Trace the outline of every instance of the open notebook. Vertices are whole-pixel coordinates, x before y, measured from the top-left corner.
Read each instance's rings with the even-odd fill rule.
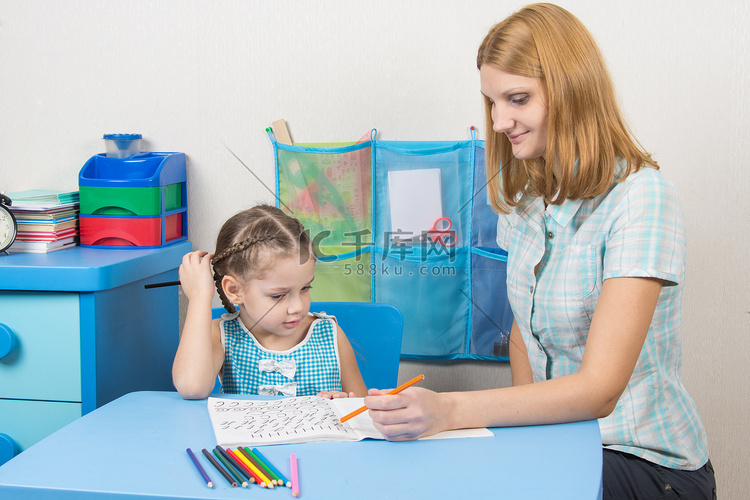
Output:
[[[342,398],[330,400],[315,396],[305,396],[280,399],[252,400],[208,397],[208,409],[217,442],[221,446],[228,447],[327,441],[356,441],[368,438],[375,439],[386,439],[375,427],[366,412],[343,423],[338,419],[362,406],[364,398]],[[447,431],[423,439],[432,439],[493,436],[492,432],[485,428]]]

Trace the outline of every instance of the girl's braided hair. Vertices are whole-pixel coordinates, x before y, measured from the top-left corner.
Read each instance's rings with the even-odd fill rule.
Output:
[[[242,282],[259,277],[275,259],[282,257],[298,257],[301,264],[311,258],[315,259],[312,242],[300,221],[271,205],[259,205],[252,208],[239,212],[225,222],[219,232],[212,262],[216,287],[223,306],[229,313],[234,313],[236,309],[226,296],[221,283],[224,276],[229,275]]]

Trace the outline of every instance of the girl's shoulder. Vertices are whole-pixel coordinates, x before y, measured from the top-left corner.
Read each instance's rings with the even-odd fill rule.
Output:
[[[335,337],[339,329],[337,321],[335,317],[324,312],[310,312],[308,316],[310,323],[308,327],[306,338],[323,336],[324,337],[333,336]]]
[[[319,312],[315,312],[309,311],[308,315],[313,317],[313,319],[317,319],[330,320],[336,321],[336,320],[335,316],[328,314],[324,311]]]
[[[324,312],[308,312],[309,323],[308,329],[311,333],[315,329],[319,330],[323,329],[336,331],[338,323],[335,317]]]

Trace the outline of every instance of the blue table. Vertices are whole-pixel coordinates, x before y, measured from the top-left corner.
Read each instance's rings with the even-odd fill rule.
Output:
[[[283,473],[289,474],[289,455],[294,452],[298,458],[300,481],[300,499],[433,499],[502,498],[525,499],[600,499],[602,456],[599,428],[596,421],[558,425],[492,429],[494,438],[430,440],[400,443],[382,441],[338,442],[267,446],[260,449]],[[0,467],[0,497],[4,500],[24,499],[159,498],[233,499],[238,498],[272,499],[293,498],[290,489],[233,488],[211,468],[206,469],[216,485],[214,489],[207,488],[190,462],[184,449],[214,448],[215,441],[205,401],[184,401],[174,392],[136,392],[124,396],[84,416],[43,440]]]

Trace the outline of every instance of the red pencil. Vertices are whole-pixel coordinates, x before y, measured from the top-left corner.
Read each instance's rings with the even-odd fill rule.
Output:
[[[240,447],[238,447],[235,451],[236,454],[247,460],[247,465],[254,469],[254,472],[271,488],[278,484],[274,480],[273,482],[272,476],[269,476],[266,471],[262,468],[252,455],[245,450]]]
[[[424,379],[425,377],[422,373],[416,377],[396,388],[388,392],[389,395],[396,394],[400,392],[414,384]],[[362,413],[368,409],[366,406],[362,406],[362,407],[346,415],[340,419],[342,423]]]
[[[226,448],[227,453],[232,454],[236,459],[239,465],[244,468],[245,471],[251,475],[255,483],[262,487],[268,487],[267,483],[254,471],[249,467],[243,458],[240,454],[238,450],[233,450]]]

